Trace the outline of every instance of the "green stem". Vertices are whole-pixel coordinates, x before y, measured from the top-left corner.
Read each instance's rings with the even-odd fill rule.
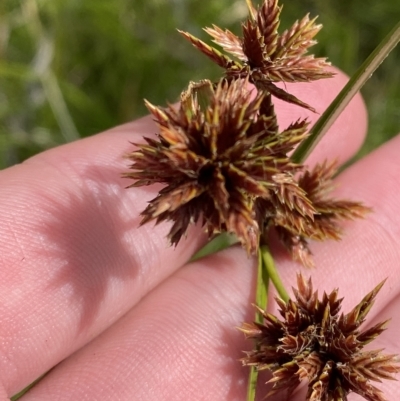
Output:
[[[256,295],[255,297],[257,306],[265,310],[267,308],[268,300],[269,276],[262,253],[262,249],[260,249],[258,253],[258,270],[256,288]],[[255,317],[255,321],[258,323],[263,323],[264,318],[262,314],[257,310]]]
[[[41,376],[31,383],[17,394],[11,397],[10,401],[16,401],[18,400],[24,395],[40,381],[46,376],[48,372],[47,372]]]
[[[400,40],[400,21],[385,38],[381,42],[351,78],[345,86],[317,121],[311,130],[310,136],[303,141],[296,149],[291,158],[294,162],[299,163],[303,162],[308,156],[322,137],[326,133],[343,110],[354,96],[362,87],[397,44]]]
[[[281,299],[286,302],[289,300],[289,296],[280,278],[277,270],[272,256],[269,249],[267,245],[261,245],[260,252],[262,256],[263,262],[269,278],[273,283]]]
[[[268,298],[269,276],[262,255],[261,248],[258,254],[258,267],[257,272],[256,291],[255,300],[257,306],[265,310],[267,308]],[[247,393],[246,401],[254,401],[256,392],[258,373],[257,369],[253,365],[250,369],[248,382]],[[257,309],[255,316],[255,322],[259,323],[263,323],[263,317],[261,313]]]
[[[189,262],[193,262],[197,260],[227,248],[239,242],[238,241],[235,235],[227,233],[228,232],[223,232],[208,242],[198,251],[192,256]]]

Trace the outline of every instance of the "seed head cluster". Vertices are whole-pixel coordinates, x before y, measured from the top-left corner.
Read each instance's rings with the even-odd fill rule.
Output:
[[[295,260],[300,261],[304,266],[313,267],[312,255],[308,245],[307,239],[322,241],[327,239],[340,240],[342,233],[340,222],[344,220],[352,220],[356,218],[362,218],[370,209],[359,202],[333,198],[330,194],[334,187],[333,182],[333,178],[337,171],[337,166],[336,162],[326,162],[318,164],[311,170],[306,170],[297,178],[296,182],[299,188],[306,194],[307,198],[314,209],[314,213],[311,219],[303,215],[295,208],[280,207],[277,211],[273,219],[273,224],[280,239]],[[267,202],[263,200],[258,201],[265,207]],[[282,200],[284,205],[290,204],[289,200]]]
[[[271,194],[279,191],[285,178],[288,183],[300,166],[290,161],[287,153],[306,136],[308,122],[304,120],[291,124],[284,132],[279,132],[270,97],[259,92],[254,98],[246,80],[222,81],[214,89],[210,82],[205,82],[210,92],[209,105],[202,109],[195,91],[189,90],[179,108],[170,107],[162,109],[147,103],[147,107],[154,117],[160,131],[157,139],[145,138],[146,144],[137,144],[138,149],[129,155],[132,171],[125,175],[137,181],[131,186],[140,186],[159,182],[167,184],[143,212],[143,223],[153,219],[174,221],[169,236],[172,243],[177,244],[191,222],[201,221],[209,236],[224,231],[235,234],[250,254],[257,251],[264,218],[256,210],[256,200],[269,199]],[[288,185],[287,192],[297,199],[303,214],[312,214],[312,209],[303,192],[293,183],[293,189]]]
[[[314,110],[312,107],[275,85],[276,82],[306,82],[330,77],[334,74],[326,69],[330,64],[323,58],[316,58],[312,55],[306,55],[309,48],[317,43],[314,38],[322,26],[315,23],[316,18],[310,20],[308,15],[299,21],[295,22],[292,27],[279,34],[280,16],[282,6],[278,6],[278,0],[265,0],[257,10],[251,5],[250,16],[242,25],[242,37],[237,36],[229,30],[224,30],[216,26],[205,28],[205,30],[222,49],[234,58],[230,57],[187,32],[178,31],[200,51],[225,70],[226,79],[248,78],[259,90],[267,92],[280,99]]]
[[[241,329],[247,337],[255,341],[255,349],[249,352],[242,361],[244,365],[253,366],[260,370],[267,369],[272,371],[273,377],[268,383],[273,384],[268,396],[286,390],[289,397],[303,379],[308,382],[307,401],[346,401],[348,393],[355,392],[369,401],[384,401],[383,393],[370,382],[385,379],[394,379],[392,375],[400,371],[397,356],[384,354],[379,350],[363,350],[364,346],[372,341],[384,331],[388,321],[381,322],[362,332],[360,328],[372,306],[375,298],[384,282],[381,283],[369,293],[347,314],[339,313],[342,300],[338,298],[337,288],[329,294],[324,293],[322,299],[318,299],[318,293],[313,291],[311,279],[307,281],[299,274],[297,278],[298,289],[293,289],[294,299],[287,302],[277,299],[281,319],[265,311],[260,310],[264,318],[264,323],[244,324]]]
[[[159,133],[154,138],[146,137],[144,143],[135,144],[137,148],[128,155],[131,162],[130,171],[124,176],[134,180],[132,187],[161,183],[165,185],[143,212],[142,224],[152,220],[159,222],[169,220],[173,222],[169,235],[172,244],[177,244],[191,223],[201,222],[210,237],[221,232],[234,233],[250,255],[257,252],[260,241],[271,227],[275,227],[279,236],[294,258],[308,266],[312,265],[311,253],[307,245],[307,239],[340,238],[340,229],[337,223],[342,219],[360,217],[368,210],[358,202],[336,201],[327,196],[335,170],[334,165],[325,163],[308,172],[305,167],[290,160],[289,152],[307,136],[308,120],[298,120],[280,131],[270,95],[260,91],[252,92],[247,79],[228,80],[224,79],[214,86],[208,81],[190,85],[188,90],[182,94],[182,100],[178,108],[171,106],[162,109],[145,102],[159,129]],[[198,94],[203,92],[207,94],[205,103]]]

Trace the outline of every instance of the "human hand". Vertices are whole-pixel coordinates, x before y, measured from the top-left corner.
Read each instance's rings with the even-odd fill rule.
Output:
[[[145,187],[125,190],[129,182],[119,177],[128,167],[122,155],[133,148],[128,141],[139,141],[143,135],[151,135],[157,129],[148,117],[99,135],[45,152],[20,165],[0,172],[0,209],[2,214],[0,282],[0,343],[1,401],[16,393],[39,376],[54,367],[22,400],[28,400],[188,400],[245,400],[248,371],[237,361],[251,345],[235,327],[252,320],[254,313],[255,262],[238,246],[191,264],[185,262],[206,241],[199,227],[192,227],[188,235],[175,249],[168,246],[165,236],[168,230],[167,224],[138,226],[139,214],[159,188]],[[365,220],[347,223],[343,241],[311,244],[317,268],[304,274],[312,274],[314,286],[322,292],[339,287],[339,296],[345,296],[342,310],[347,311],[384,278],[389,277],[370,314],[368,325],[393,317],[390,327],[373,344],[374,348],[385,347],[387,353],[398,353],[400,285],[400,250],[396,243],[400,237],[399,183],[400,163],[397,156],[400,149],[399,137],[339,175],[338,196],[362,201],[375,210]],[[359,96],[349,106],[308,160],[309,165],[328,158],[345,162],[355,153],[365,134],[367,116]],[[287,85],[292,93],[322,112],[344,84],[344,77],[339,75],[332,79],[306,84]],[[281,276],[287,288],[296,283],[295,276],[302,267],[289,259],[285,252],[277,246],[273,249]],[[307,116],[314,122],[318,116],[286,103],[276,101],[280,126],[285,127],[295,119]],[[400,393],[399,382],[386,382],[383,387],[388,400]],[[304,399],[304,386],[290,399],[297,401]],[[259,400],[267,393],[265,385],[260,385]],[[270,308],[274,313],[277,309],[271,300]],[[349,400],[359,400],[359,396],[351,395]],[[272,400],[285,399],[283,393]]]

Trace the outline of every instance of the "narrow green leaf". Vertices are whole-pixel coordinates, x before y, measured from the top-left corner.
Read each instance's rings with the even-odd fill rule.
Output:
[[[256,293],[255,298],[257,306],[265,310],[267,307],[268,297],[269,279],[268,272],[265,265],[261,250],[260,248],[258,255],[258,267],[257,272]],[[257,385],[258,373],[257,369],[253,366],[251,366],[249,374],[246,401],[254,401],[255,399]],[[261,313],[257,310],[255,316],[255,320],[258,324],[263,322],[263,317]]]
[[[263,247],[261,247],[258,253],[258,264],[256,290],[256,295],[255,297],[257,306],[265,310],[267,307],[268,297],[269,279],[270,279],[263,255]],[[255,317],[255,321],[258,323],[262,323],[264,318],[262,314],[258,310]]]
[[[22,390],[17,394],[11,397],[10,401],[16,401],[18,400],[24,395],[40,381],[46,376],[48,372],[47,372],[41,376],[34,381]]]
[[[218,252],[231,246],[239,242],[238,241],[235,235],[224,232],[218,235],[210,241],[202,248],[193,255],[189,262],[192,262],[212,254]]]
[[[382,41],[351,78],[334,100],[317,121],[310,131],[310,136],[303,141],[296,149],[291,158],[294,162],[299,163],[303,162],[308,156],[323,136],[329,129],[340,114],[354,96],[368,80],[383,61],[395,47],[400,40],[400,21]]]
[[[269,249],[266,245],[262,245],[260,249],[261,254],[263,259],[263,262],[269,278],[272,282],[278,293],[281,299],[286,302],[289,300],[289,296],[280,278],[277,270],[272,256]]]
[[[253,401],[255,400],[257,384],[258,377],[258,373],[257,369],[253,366],[251,366],[250,369],[247,387],[247,392],[246,401]]]

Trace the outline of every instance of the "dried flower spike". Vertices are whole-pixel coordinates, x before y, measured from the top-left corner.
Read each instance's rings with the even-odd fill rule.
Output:
[[[330,197],[330,193],[334,187],[333,182],[333,177],[337,171],[337,162],[326,162],[318,164],[310,171],[306,170],[299,178],[297,182],[300,189],[304,191],[316,212],[311,219],[307,217],[295,210],[282,206],[278,208],[276,213],[273,218],[273,223],[280,238],[283,243],[292,255],[294,259],[300,261],[304,265],[308,267],[313,267],[313,262],[310,251],[308,246],[307,239],[322,241],[327,239],[340,240],[342,233],[339,223],[344,220],[352,220],[363,217],[372,210],[361,203],[347,200],[338,200]],[[260,199],[261,207],[265,210],[269,207],[275,207],[268,202]],[[286,205],[290,202],[286,201]]]
[[[223,80],[214,88],[210,81],[205,80],[198,83],[191,83],[188,90],[182,94],[180,107],[158,108],[147,102],[147,106],[154,117],[160,131],[157,139],[145,138],[147,144],[137,144],[138,149],[127,156],[132,161],[131,170],[123,176],[137,180],[132,187],[161,183],[166,185],[142,213],[143,217],[142,224],[154,219],[158,222],[168,220],[174,222],[169,234],[172,244],[177,244],[191,223],[201,222],[209,236],[225,231],[235,234],[249,254],[257,252],[261,234],[265,239],[269,229],[274,226],[280,238],[294,258],[311,267],[313,263],[307,240],[340,239],[339,221],[363,216],[369,209],[357,202],[329,199],[328,194],[332,186],[332,177],[336,170],[334,163],[318,165],[310,172],[306,171],[298,179],[295,174],[304,167],[292,162],[287,153],[306,136],[308,124],[306,120],[293,123],[286,130],[279,132],[276,118],[270,96],[259,92],[253,99],[247,80]]]
[[[242,25],[243,38],[239,38],[229,30],[223,30],[215,25],[211,28],[205,28],[206,32],[212,37],[214,42],[235,58],[233,59],[221,53],[215,48],[186,32],[178,31],[198,49],[225,70],[226,78],[231,79],[249,77],[250,82],[254,84],[260,90],[265,91],[281,99],[307,108],[314,111],[314,109],[286,91],[277,87],[275,82],[306,82],[331,77],[333,74],[325,69],[330,65],[325,58],[315,58],[311,55],[306,55],[308,49],[316,43],[314,37],[322,26],[315,23],[316,18],[310,20],[308,15],[299,21],[295,22],[292,27],[281,34],[278,33],[279,21],[281,9],[277,0],[265,0],[262,6],[256,10],[250,5],[250,16]]]
[[[369,401],[385,401],[383,393],[370,382],[384,379],[394,379],[393,375],[400,371],[397,355],[384,355],[381,350],[363,351],[364,346],[372,341],[385,330],[388,321],[379,323],[364,331],[359,330],[360,325],[364,322],[376,296],[384,283],[382,282],[363,298],[360,303],[347,314],[339,313],[342,300],[338,298],[338,289],[329,294],[325,293],[320,301],[317,292],[313,292],[311,277],[307,282],[302,276],[297,275],[298,289],[293,289],[295,300],[289,300],[287,304],[277,298],[283,321],[261,309],[265,323],[244,324],[241,329],[247,337],[255,341],[256,347],[242,359],[244,365],[255,366],[260,370],[267,369],[272,370],[273,376],[269,383],[273,384],[268,396],[286,389],[289,396],[304,378],[308,383],[307,401],[346,401],[348,393],[355,392]]]
[[[259,93],[253,97],[247,80],[223,80],[214,88],[208,80],[198,85],[192,84],[187,92],[183,94],[180,108],[169,107],[162,109],[146,103],[159,128],[160,132],[157,139],[145,138],[146,144],[136,144],[137,150],[128,155],[132,163],[130,171],[124,176],[138,181],[130,186],[142,186],[158,182],[166,185],[142,213],[143,217],[142,224],[155,218],[157,222],[165,220],[174,221],[168,237],[175,245],[185,233],[189,224],[201,221],[209,236],[224,231],[235,234],[249,253],[255,253],[258,249],[261,225],[264,218],[257,214],[255,203],[258,198],[268,199],[282,187],[281,181],[286,180],[290,198],[295,198],[303,208],[298,212],[312,216],[315,211],[293,178],[300,166],[290,161],[287,153],[306,136],[308,123],[304,120],[293,124],[284,131],[279,132],[270,96]],[[197,94],[200,87],[209,95],[208,104],[199,102]]]

